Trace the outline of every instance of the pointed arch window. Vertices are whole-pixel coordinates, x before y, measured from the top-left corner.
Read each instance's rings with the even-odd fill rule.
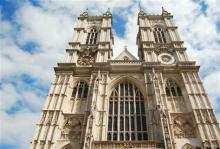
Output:
[[[140,90],[133,84],[127,81],[117,85],[113,91],[109,99],[109,110],[108,123],[108,127],[107,140],[112,141],[143,141],[148,139],[147,134],[147,125],[145,113],[144,98],[144,97]],[[117,111],[115,112],[112,111]],[[114,136],[112,137],[109,136]]]
[[[96,28],[92,28],[88,33],[87,35],[86,44],[96,44],[97,42],[98,32]]]
[[[174,80],[168,79],[166,82],[166,88],[165,89],[167,97],[168,96],[182,96],[182,93],[180,87],[178,86]]]
[[[76,100],[85,100],[87,98],[88,92],[88,86],[86,82],[84,81],[79,81],[74,88],[72,94],[72,98]]]
[[[165,36],[164,30],[162,28],[158,27],[156,27],[156,29],[155,27],[153,31],[155,42],[158,43],[166,43],[167,42]]]

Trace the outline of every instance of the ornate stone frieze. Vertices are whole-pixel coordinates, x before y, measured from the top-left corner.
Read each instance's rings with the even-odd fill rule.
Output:
[[[81,136],[83,125],[82,126],[83,122],[83,117],[77,117],[73,116],[71,117],[66,117],[64,122],[63,125],[61,133],[61,139],[66,139],[74,141],[79,140]]]
[[[88,48],[84,48],[86,49],[82,49],[81,51],[78,51],[79,55],[77,62],[79,65],[83,65],[83,66],[87,65],[91,65],[95,62],[95,58],[96,50],[94,49]]]
[[[173,128],[174,136],[177,138],[194,138],[195,136],[195,129],[192,124],[192,120],[188,116],[180,114],[176,114],[178,115],[173,116]]]
[[[172,53],[174,52],[173,48],[174,48],[172,44],[166,43],[168,44],[154,44],[155,49],[155,53],[159,54],[163,52]]]
[[[164,148],[164,144],[162,143],[155,142],[151,141],[141,142],[129,142],[131,143],[125,142],[116,142],[118,141],[113,142],[103,141],[100,142],[96,141],[98,142],[93,142],[92,147],[92,149],[98,149],[102,148],[115,149],[125,148],[129,149],[133,148],[135,149],[139,149],[156,148]]]

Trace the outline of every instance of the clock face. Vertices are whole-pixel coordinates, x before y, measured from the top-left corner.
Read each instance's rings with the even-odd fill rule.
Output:
[[[170,64],[174,63],[175,59],[174,58],[171,54],[165,53],[163,53],[159,55],[158,58],[161,63],[166,64]]]

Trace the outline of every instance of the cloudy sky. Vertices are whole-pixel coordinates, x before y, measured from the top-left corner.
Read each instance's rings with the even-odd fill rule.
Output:
[[[30,142],[35,128],[35,124],[39,118],[41,109],[45,100],[51,81],[54,75],[53,68],[57,62],[62,62],[64,58],[66,48],[73,37],[73,29],[77,16],[88,7],[90,15],[102,15],[109,7],[113,14],[113,26],[115,42],[114,49],[114,57],[123,50],[124,45],[127,45],[130,52],[137,56],[137,47],[135,43],[137,31],[137,26],[138,0],[98,0],[93,2],[84,0],[75,1],[67,0],[34,0],[30,1],[26,0],[1,0],[0,3],[0,90],[0,149],[23,149],[28,148]],[[164,6],[166,10],[173,14],[176,24],[179,28],[179,32],[192,60],[196,60],[197,64],[201,65],[200,74],[210,98],[218,118],[220,120],[220,21],[220,0],[215,0],[142,0],[141,4],[144,11],[150,14],[161,14],[161,7]]]

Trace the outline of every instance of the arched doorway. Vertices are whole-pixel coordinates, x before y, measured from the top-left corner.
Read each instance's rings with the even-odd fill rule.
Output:
[[[66,145],[60,149],[73,149],[73,147],[69,144]]]

